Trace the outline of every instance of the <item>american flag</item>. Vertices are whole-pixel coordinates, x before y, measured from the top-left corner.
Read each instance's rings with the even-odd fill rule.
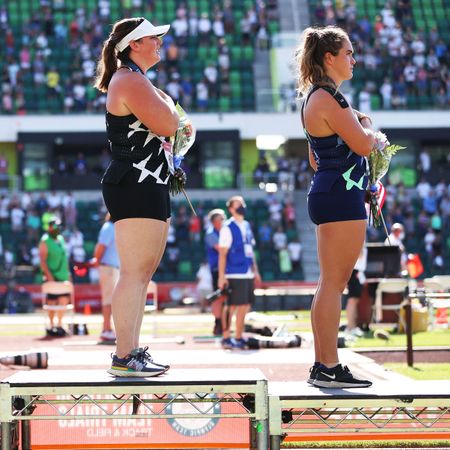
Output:
[[[379,206],[377,214],[377,216],[379,216],[383,207],[386,197],[386,189],[382,183],[381,181],[377,181],[376,186],[376,192],[378,192],[377,199],[378,204]],[[366,202],[366,212],[369,217],[370,215],[370,204]]]

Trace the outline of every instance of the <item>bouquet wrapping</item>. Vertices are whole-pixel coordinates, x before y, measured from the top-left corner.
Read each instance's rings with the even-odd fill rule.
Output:
[[[374,146],[368,158],[369,166],[369,177],[368,194],[370,211],[369,212],[369,222],[375,227],[381,226],[381,220],[383,219],[381,211],[382,205],[378,201],[378,196],[381,185],[380,179],[387,173],[392,158],[398,151],[406,148],[399,145],[391,145],[384,133],[377,131],[375,134],[375,139]]]
[[[187,177],[184,171],[181,167],[181,163],[185,155],[192,146],[195,141],[196,131],[183,108],[177,103],[176,108],[180,118],[178,128],[174,136],[171,137],[173,160],[173,166],[168,168],[172,175],[169,182],[169,190],[172,195],[176,195],[180,193],[184,194],[194,214],[196,215],[195,211],[184,189],[187,179]]]

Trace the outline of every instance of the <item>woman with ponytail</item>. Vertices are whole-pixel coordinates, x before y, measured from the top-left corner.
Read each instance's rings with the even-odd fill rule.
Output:
[[[179,118],[173,102],[169,96],[154,86],[145,75],[148,69],[159,62],[162,38],[170,26],[154,26],[145,18],[122,19],[114,25],[109,38],[105,41],[98,66],[95,87],[107,94],[106,107],[106,129],[112,155],[112,159],[102,179],[102,188],[104,201],[114,223],[116,244],[120,262],[120,275],[112,296],[112,311],[116,334],[116,350],[109,373],[116,376],[139,377],[160,375],[169,369],[168,365],[156,363],[144,347],[139,346],[140,331],[143,318],[148,286],[164,252],[171,213],[168,184],[170,175],[169,168],[173,162],[170,139],[177,129]]]
[[[353,47],[346,32],[338,27],[328,26],[321,28],[306,28],[302,42],[297,51],[298,83],[299,90],[305,97],[301,110],[303,128],[309,144],[309,160],[315,173],[308,195],[308,209],[311,220],[316,224],[317,245],[320,270],[320,278],[311,309],[311,319],[314,338],[315,362],[310,371],[309,383],[317,387],[336,388],[367,387],[371,385],[371,381],[355,378],[347,367],[339,363],[337,345],[342,295],[364,243],[366,228],[365,194],[368,181],[366,159],[375,144],[370,118],[351,108],[340,89],[342,82],[352,78],[354,64]]]

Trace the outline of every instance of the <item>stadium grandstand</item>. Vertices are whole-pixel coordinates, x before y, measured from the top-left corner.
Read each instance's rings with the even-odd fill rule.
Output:
[[[306,194],[311,179],[306,138],[300,124],[295,83],[294,51],[306,26],[336,24],[347,30],[353,42],[357,62],[352,80],[343,84],[343,90],[355,107],[372,117],[374,122],[393,142],[408,147],[395,156],[385,182],[388,192],[384,210],[387,227],[398,221],[406,227],[405,245],[408,252],[419,254],[425,268],[422,277],[450,273],[450,109],[449,46],[450,0],[0,0],[0,63],[1,81],[0,130],[0,260],[2,277],[16,277],[21,284],[40,283],[37,243],[50,213],[62,216],[73,263],[90,259],[105,212],[99,182],[110,158],[104,127],[105,96],[93,87],[94,74],[101,47],[115,21],[123,17],[147,17],[156,25],[171,23],[171,28],[164,40],[161,62],[146,75],[185,109],[197,130],[197,138],[182,164],[188,176],[187,191],[199,216],[194,216],[181,195],[173,200],[173,214],[167,249],[155,279],[159,282],[193,282],[205,256],[203,240],[208,210],[222,206],[232,193],[242,192],[249,204],[249,219],[256,234],[259,265],[264,282],[288,282],[317,281],[319,272],[315,247],[314,228],[307,215]],[[369,228],[368,242],[383,242],[385,230]],[[78,284],[97,281],[73,274]]]

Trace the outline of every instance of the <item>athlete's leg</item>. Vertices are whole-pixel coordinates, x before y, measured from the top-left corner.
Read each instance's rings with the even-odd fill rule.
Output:
[[[338,364],[337,339],[341,309],[341,297],[359,255],[365,239],[366,220],[354,220],[321,224],[317,228],[317,241],[320,271],[320,283],[313,302],[311,313],[315,345],[319,349],[315,359],[326,365]]]
[[[120,261],[120,276],[114,291],[112,301],[112,309],[117,339],[117,348],[116,353],[119,358],[123,358],[139,345],[136,335],[136,328],[142,319],[141,315],[144,307],[144,294],[151,279],[159,264],[161,255],[161,247],[166,240],[167,228],[167,222],[158,220],[142,218],[131,218],[117,221],[115,227],[116,244]]]

